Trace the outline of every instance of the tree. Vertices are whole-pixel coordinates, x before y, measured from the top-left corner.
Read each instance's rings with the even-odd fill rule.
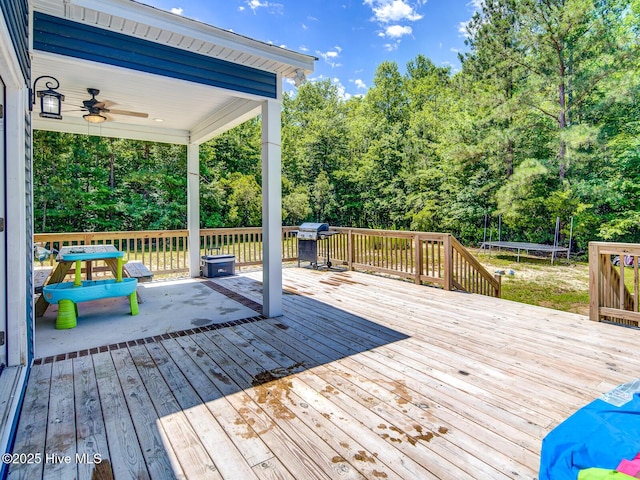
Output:
[[[283,215],[283,222],[287,225],[298,225],[308,218],[312,214],[312,209],[310,206],[310,194],[308,189],[305,185],[300,185],[283,197],[282,201]]]
[[[261,225],[262,214],[261,189],[253,175],[244,175],[240,173],[231,173],[224,182],[224,187],[227,192],[227,226],[234,227],[248,227]]]

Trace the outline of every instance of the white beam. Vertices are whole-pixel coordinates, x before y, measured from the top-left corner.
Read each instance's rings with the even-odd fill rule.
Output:
[[[188,195],[187,218],[189,237],[188,244],[189,258],[189,276],[194,277],[199,277],[200,249],[200,213],[199,190],[199,144],[188,144],[187,149],[188,178],[187,191]]]
[[[187,130],[167,129],[158,128],[157,126],[144,126],[111,122],[94,125],[88,123],[82,119],[74,120],[63,118],[63,120],[40,119],[35,111],[33,117],[33,130],[53,131],[85,135],[90,135],[117,138],[186,145],[189,140],[189,133]]]
[[[281,188],[281,102],[277,100],[267,100],[262,105],[262,210],[263,252],[263,315],[270,318],[282,315],[282,239]]]
[[[225,106],[219,109],[213,114],[192,129],[190,139],[191,142],[203,143],[226,131],[239,125],[255,117],[260,114],[261,102],[249,100],[241,98],[235,98]]]

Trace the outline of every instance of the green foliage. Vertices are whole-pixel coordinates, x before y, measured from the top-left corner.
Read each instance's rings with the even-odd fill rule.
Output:
[[[308,188],[304,185],[300,185],[283,197],[282,201],[283,211],[283,221],[288,225],[298,225],[309,218],[312,212],[312,209],[310,205],[310,193]]]
[[[573,217],[573,239],[580,251],[592,240],[640,241],[640,71],[640,0],[484,0],[468,26],[468,52],[461,56],[462,70],[454,74],[420,54],[408,63],[404,74],[395,62],[380,63],[368,94],[343,101],[335,84],[328,79],[305,84],[283,97],[282,127],[283,221],[295,225],[309,219],[344,226],[406,229],[450,232],[469,245],[483,239],[486,214],[494,227],[500,218],[502,239],[553,242],[556,216],[561,218],[561,240],[566,243]],[[185,227],[186,221],[186,151],[182,146],[42,132],[34,132],[35,231],[108,230]],[[252,226],[261,224],[261,119],[253,119],[200,146],[201,223],[203,227]]]

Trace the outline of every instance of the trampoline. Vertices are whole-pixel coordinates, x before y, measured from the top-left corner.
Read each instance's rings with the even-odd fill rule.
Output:
[[[548,253],[552,253],[552,262],[557,253],[569,253],[569,248],[551,245],[533,243],[523,242],[492,241],[485,242],[484,241],[481,246],[482,251],[489,248],[490,252],[492,247],[509,249],[517,251],[517,261],[519,262],[521,251],[525,251],[527,254],[532,251]]]

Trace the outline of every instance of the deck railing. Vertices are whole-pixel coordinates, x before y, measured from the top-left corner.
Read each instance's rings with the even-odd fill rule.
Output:
[[[342,264],[352,270],[368,271],[392,275],[412,280],[416,283],[436,284],[447,290],[462,290],[496,297],[500,297],[500,276],[493,277],[452,235],[439,233],[360,229],[336,227],[337,234],[318,244],[320,258],[328,255],[334,265]],[[111,244],[125,252],[125,261],[141,261],[156,275],[188,272],[188,230],[183,230],[164,231],[113,232],[97,233],[47,233],[34,235],[34,242],[54,252],[64,246],[99,244]],[[260,227],[250,228],[231,228],[201,229],[200,234],[200,254],[235,254],[237,267],[262,264],[262,231]],[[282,227],[282,261],[295,261],[298,256],[295,233],[296,227]],[[53,254],[40,261],[53,266],[56,258]],[[100,272],[99,264],[93,271]]]
[[[47,259],[35,258],[42,264],[54,265],[56,252],[63,246],[113,244],[117,249],[125,252],[124,261],[140,261],[154,273],[179,273],[188,271],[188,230],[153,230],[148,231],[86,232],[64,233],[43,233],[34,235],[34,244],[44,246],[51,253]],[[99,265],[93,268],[99,274],[102,269],[106,271],[106,267]]]
[[[459,290],[497,297],[501,294],[500,276],[492,276],[451,234],[423,232],[359,229],[336,227],[340,235],[335,235],[320,243],[322,255],[326,256],[325,248],[329,248],[330,258],[333,263],[341,262],[352,270],[361,270],[393,275],[412,280],[418,284],[423,283],[436,284],[447,290]]]
[[[124,261],[140,261],[155,274],[173,274],[189,272],[188,255],[188,230],[151,230],[131,232],[126,231],[93,233],[43,233],[34,235],[34,243],[43,247],[52,253],[45,258],[36,259],[36,264],[49,265],[53,266],[55,262],[55,252],[64,246],[110,244],[125,252]],[[201,229],[200,234],[200,254],[235,254],[237,267],[259,265],[262,261],[262,229],[258,227],[241,228]],[[283,261],[291,261],[297,259],[297,245],[293,232],[296,227],[283,227]],[[107,266],[97,265],[93,270],[99,274],[108,271]]]
[[[640,326],[639,300],[639,276],[640,244],[596,242],[589,242],[589,259],[590,319],[596,321],[609,321],[635,327]]]

